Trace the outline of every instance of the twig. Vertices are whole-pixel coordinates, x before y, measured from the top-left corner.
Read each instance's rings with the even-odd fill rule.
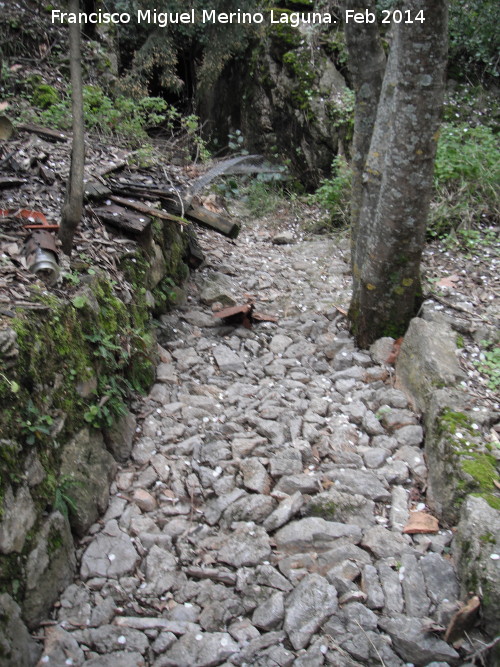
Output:
[[[181,208],[181,217],[184,218],[185,216],[185,211],[184,202],[178,190],[174,184],[173,183],[165,168],[166,167],[162,167],[163,172],[165,177],[169,184],[173,189],[175,193],[179,200]]]
[[[490,643],[485,645],[481,648],[477,650],[473,653],[467,656],[467,660],[474,660],[479,657],[483,662],[483,655],[488,651],[493,648],[500,643],[500,635],[497,635]]]
[[[371,644],[375,651],[379,659],[382,666],[383,667],[387,667],[380,653],[375,645],[364,629],[361,625],[357,619],[356,623],[360,628],[365,635],[369,642]]]

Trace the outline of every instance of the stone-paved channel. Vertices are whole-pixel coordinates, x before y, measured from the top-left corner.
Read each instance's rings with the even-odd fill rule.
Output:
[[[277,246],[268,231],[255,227],[243,232],[236,242],[202,234],[208,265],[193,277],[186,306],[164,318],[161,338],[164,348],[156,382],[145,404],[130,463],[121,467],[112,486],[110,508],[81,545],[78,579],[60,597],[41,664],[115,667],[304,666],[406,665],[458,665],[456,650],[428,630],[432,623],[445,627],[457,607],[458,585],[448,553],[451,531],[407,536],[403,530],[412,511],[424,509],[426,468],[421,448],[423,431],[404,394],[393,387],[389,369],[355,347],[336,305],[348,302],[349,276],[345,244],[322,239]],[[278,315],[278,323],[259,323],[251,329],[229,326],[213,318],[211,303],[245,302],[250,294],[257,299],[258,309]]]

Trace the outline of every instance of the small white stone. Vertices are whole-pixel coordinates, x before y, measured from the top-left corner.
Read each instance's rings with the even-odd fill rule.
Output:
[[[127,641],[125,636],[122,635],[118,637],[117,642],[120,644],[126,644],[126,640]]]
[[[201,634],[197,634],[195,637],[197,641],[201,641],[203,639],[203,635]]]
[[[500,560],[500,555],[495,553],[494,553],[490,555],[490,558],[493,560]]]
[[[110,561],[114,561],[116,557],[115,554],[110,554],[109,553],[108,558]]]

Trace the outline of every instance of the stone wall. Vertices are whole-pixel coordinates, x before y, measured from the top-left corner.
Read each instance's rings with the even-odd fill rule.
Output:
[[[484,629],[493,636],[497,633],[500,608],[500,501],[498,490],[500,483],[500,451],[484,440],[483,433],[500,418],[499,414],[472,410],[470,398],[465,387],[461,384],[465,376],[457,362],[455,334],[447,321],[424,308],[424,318],[416,318],[411,322],[400,351],[396,367],[397,381],[422,413],[425,427],[425,455],[429,472],[427,497],[440,521],[451,527],[458,526],[452,549],[461,575],[462,593],[464,597],[473,592],[481,598],[481,612]]]
[[[35,628],[44,619],[60,593],[72,580],[76,566],[74,536],[83,536],[107,506],[110,481],[115,474],[117,462],[126,460],[130,452],[136,425],[134,416],[126,409],[127,388],[146,391],[155,378],[157,344],[152,327],[151,312],[162,312],[180,291],[176,288],[189,273],[183,260],[188,238],[173,224],[154,224],[151,234],[134,254],[122,257],[123,280],[116,284],[98,268],[93,275],[81,275],[78,291],[65,296],[64,284],[56,289],[32,288],[32,300],[40,306],[36,309],[17,309],[14,317],[0,316],[0,663],[14,666],[35,664],[26,628]]]

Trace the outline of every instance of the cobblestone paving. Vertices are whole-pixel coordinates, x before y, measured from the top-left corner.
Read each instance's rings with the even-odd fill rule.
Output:
[[[61,596],[41,664],[98,667],[206,667],[220,665],[272,667],[447,665],[459,664],[457,652],[437,635],[427,631],[431,622],[445,627],[457,607],[458,585],[448,551],[452,532],[445,530],[425,535],[403,534],[411,511],[424,509],[426,468],[421,447],[423,434],[418,417],[410,410],[405,395],[392,386],[390,369],[356,348],[335,305],[348,303],[349,275],[345,244],[323,239],[275,245],[268,232],[256,227],[243,232],[235,243],[203,233],[208,265],[192,277],[187,305],[163,318],[160,336],[164,348],[156,382],[146,400],[130,463],[121,467],[112,486],[110,508],[81,544],[78,579]],[[278,315],[279,323],[259,323],[251,329],[227,326],[212,316],[212,303],[244,303],[249,295],[256,296],[258,309]]]

